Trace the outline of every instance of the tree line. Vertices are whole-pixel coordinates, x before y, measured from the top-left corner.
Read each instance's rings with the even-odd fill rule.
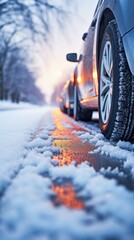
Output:
[[[45,96],[37,86],[36,83],[37,76],[35,67],[31,67],[33,59],[32,58],[32,50],[37,43],[43,42],[47,45],[49,41],[49,37],[51,34],[53,21],[56,21],[63,28],[63,16],[65,20],[66,14],[64,7],[66,5],[57,5],[48,0],[1,0],[0,3],[0,100],[6,99],[4,100],[10,99],[14,102],[25,101],[40,104],[45,102]],[[67,0],[62,1],[66,4],[68,4]]]

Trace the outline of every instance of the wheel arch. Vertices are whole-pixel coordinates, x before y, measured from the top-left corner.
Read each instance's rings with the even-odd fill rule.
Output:
[[[130,69],[133,75],[134,75],[134,53],[133,49],[134,43],[133,39],[134,35],[134,28],[129,31],[130,27],[130,17],[129,19],[127,15],[127,20],[122,16],[124,16],[122,13],[120,17],[119,14],[119,7],[122,8],[120,10],[121,14],[124,9],[124,5],[122,6],[119,1],[119,2],[112,11],[110,8],[106,8],[101,16],[99,20],[98,27],[97,37],[96,44],[96,63],[98,75],[99,75],[99,64],[100,52],[100,48],[103,36],[103,34],[108,23],[110,21],[114,19],[115,19],[121,35],[123,41],[124,49],[127,59]],[[127,29],[127,23],[129,27]],[[132,46],[131,48],[129,47]],[[114,10],[114,14],[113,12]],[[128,8],[128,5],[127,6]],[[129,32],[126,32],[127,31]]]
[[[115,19],[115,17],[112,11],[109,8],[105,9],[105,10],[102,15],[99,22],[99,25],[98,30],[99,28],[98,34],[96,46],[97,46],[96,56],[97,58],[96,60],[98,61],[96,61],[98,72],[99,75],[99,65],[100,53],[100,49],[101,45],[104,32],[108,23],[114,19]]]
[[[108,124],[104,126],[105,122],[101,123],[100,121],[100,126],[103,133],[108,139],[111,139],[117,141],[121,139],[122,140],[131,140],[133,136],[134,121],[133,108],[134,100],[133,102],[134,96],[133,81],[132,79],[130,70],[127,61],[125,53],[121,34],[118,33],[118,26],[116,20],[112,21],[108,24],[107,31],[105,34],[105,36],[102,41],[101,58],[103,55],[104,44],[110,39],[114,39],[113,41],[113,45],[114,53],[118,53],[112,55],[116,57],[113,60],[114,64],[113,79],[113,95],[111,108],[109,117],[107,123]],[[101,109],[100,107],[99,105],[99,109]],[[103,61],[99,62],[102,63]]]

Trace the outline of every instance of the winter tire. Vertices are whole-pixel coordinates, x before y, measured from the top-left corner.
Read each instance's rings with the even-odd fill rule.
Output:
[[[63,113],[67,114],[67,109],[64,105],[63,108]]]
[[[78,98],[78,87],[76,84],[74,87],[74,120],[77,121],[80,119],[80,108]]]
[[[74,118],[76,121],[81,120],[86,121],[90,121],[92,118],[92,110],[81,107],[78,99],[78,87],[76,84],[74,87]]]
[[[69,106],[67,110],[67,114],[70,116],[73,116],[73,110],[70,106],[70,103]]]
[[[112,20],[107,26],[104,33],[101,45],[100,57],[99,70],[99,115],[100,127],[102,132],[106,138],[116,141],[120,140],[132,140],[133,136],[134,122],[134,79],[130,71],[125,54],[121,36],[120,34],[115,20]]]

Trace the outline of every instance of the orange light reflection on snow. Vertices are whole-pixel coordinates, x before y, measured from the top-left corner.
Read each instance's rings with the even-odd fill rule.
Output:
[[[54,185],[52,186],[52,190],[56,193],[57,201],[65,205],[66,207],[76,209],[83,209],[84,207],[84,203],[81,201],[77,199],[74,187],[70,185],[64,185],[60,186]]]

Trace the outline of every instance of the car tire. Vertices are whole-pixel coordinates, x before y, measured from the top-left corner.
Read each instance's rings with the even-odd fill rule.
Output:
[[[67,114],[67,109],[64,105],[63,108],[63,113]]]
[[[73,115],[73,110],[70,106],[70,103],[69,106],[67,110],[67,114],[72,117]]]
[[[81,107],[78,99],[78,87],[76,84],[74,87],[74,118],[77,122],[78,120],[87,121],[91,121],[92,117],[92,115],[93,111],[89,109],[87,109],[83,107]]]
[[[112,140],[116,141],[121,140],[133,140],[134,118],[134,79],[130,71],[125,54],[121,36],[120,34],[115,20],[112,20],[107,26],[104,33],[101,45],[99,67],[99,116],[100,128],[105,137]]]
[[[80,120],[80,107],[78,97],[78,86],[76,85],[74,85],[74,120],[76,121]]]
[[[92,119],[92,115],[93,111],[89,109],[81,108],[81,120],[86,121],[91,121]]]

